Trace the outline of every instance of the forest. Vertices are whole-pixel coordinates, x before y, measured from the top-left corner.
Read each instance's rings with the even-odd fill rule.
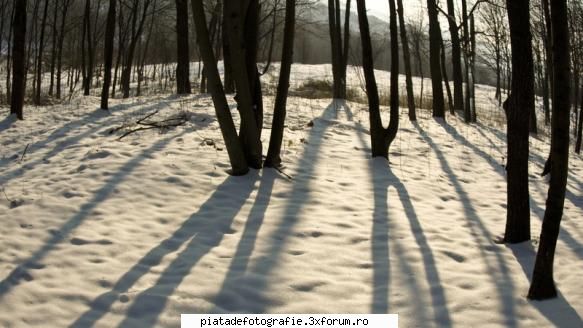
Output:
[[[0,250],[0,327],[180,327],[180,314],[273,314],[292,313],[397,314],[402,327],[492,326],[497,327],[583,327],[583,221],[583,0],[0,0]]]

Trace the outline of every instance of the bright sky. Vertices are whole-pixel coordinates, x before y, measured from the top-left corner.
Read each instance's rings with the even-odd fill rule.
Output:
[[[370,14],[377,16],[377,17],[388,21],[388,17],[389,7],[388,0],[367,0],[366,3],[367,8]],[[420,0],[402,0],[405,10],[405,16],[415,16],[422,5],[426,1]],[[352,6],[351,11],[356,12],[356,4],[354,0]],[[345,0],[340,2],[345,3]]]

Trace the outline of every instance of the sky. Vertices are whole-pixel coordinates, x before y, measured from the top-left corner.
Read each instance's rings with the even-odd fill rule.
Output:
[[[382,19],[388,21],[389,17],[388,15],[389,7],[388,0],[366,0],[366,6],[370,14]],[[402,0],[405,10],[405,16],[412,16],[416,14],[418,10],[422,3],[420,2],[423,0]],[[351,11],[356,12],[356,5],[355,1],[352,1],[352,5]],[[340,2],[345,3],[345,0]],[[325,2],[327,0],[322,0]]]

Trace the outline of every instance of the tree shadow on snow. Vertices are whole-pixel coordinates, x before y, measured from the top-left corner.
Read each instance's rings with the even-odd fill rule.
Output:
[[[260,258],[253,267],[248,267],[249,258],[253,249],[252,242],[256,235],[260,218],[252,214],[249,219],[244,235],[248,235],[250,240],[241,239],[225,280],[215,299],[216,306],[209,312],[214,313],[234,312],[263,313],[268,312],[271,301],[265,294],[269,286],[268,278],[281,261],[282,254],[293,235],[293,230],[299,221],[299,217],[306,200],[310,198],[310,184],[314,177],[316,166],[321,157],[321,150],[324,139],[324,135],[329,127],[334,124],[337,107],[337,103],[333,101],[323,112],[321,116],[313,120],[314,124],[307,138],[303,154],[299,157],[298,174],[294,177],[292,189],[287,196],[288,202],[281,217],[281,222],[277,228],[267,239],[272,242],[265,248],[270,250],[269,254]],[[255,206],[258,213],[265,211],[266,204],[260,203]],[[264,187],[266,192],[270,191],[273,183],[267,180]],[[252,286],[252,288],[245,288],[245,286]]]
[[[0,122],[0,133],[8,129],[16,122],[17,122],[17,119],[15,114],[12,114],[7,116],[2,120]]]
[[[76,214],[70,218],[58,229],[52,230],[52,237],[45,241],[42,247],[36,251],[8,274],[0,283],[0,300],[17,285],[26,281],[33,280],[29,272],[31,268],[38,267],[41,261],[53,251],[59,244],[67,239],[73,231],[77,228],[89,217],[93,210],[110,197],[114,191],[128,176],[154,153],[162,151],[172,140],[186,133],[186,131],[181,133],[161,140],[155,143],[150,147],[142,151],[140,155],[134,157],[117,170],[118,171],[111,175],[101,188],[95,192],[91,200],[82,205]]]
[[[413,205],[407,189],[397,176],[393,173],[387,160],[383,158],[376,158],[369,161],[369,170],[374,192],[373,225],[371,235],[371,245],[373,265],[373,291],[371,309],[371,313],[390,313],[389,303],[390,269],[390,254],[395,254],[400,267],[402,278],[408,282],[406,286],[414,304],[414,318],[420,326],[432,321],[439,327],[448,327],[452,325],[445,294],[431,248],[423,231],[422,225]],[[405,250],[397,238],[390,238],[390,232],[396,226],[389,213],[389,196],[391,188],[397,192],[398,197],[404,209],[413,237],[422,256],[424,270],[429,288],[433,316],[431,320],[427,310],[428,306],[420,296],[424,294],[417,281],[415,271],[404,256]],[[365,156],[370,157],[370,145],[365,136],[363,127],[357,122],[356,129],[362,150],[366,151]],[[392,253],[389,249],[390,245],[395,249]],[[351,111],[347,106],[346,110]]]
[[[225,234],[231,233],[231,225],[235,217],[253,191],[258,175],[257,171],[251,171],[248,175],[241,177],[230,176],[222,183],[218,187],[199,209],[194,213],[169,237],[153,248],[126,272],[114,285],[110,291],[102,294],[89,304],[90,309],[78,318],[70,327],[89,327],[94,325],[111,310],[112,305],[116,302],[135,285],[138,280],[149,273],[151,269],[159,264],[165,256],[175,252],[180,248],[185,247],[160,275],[155,285],[141,292],[135,297],[119,327],[135,326],[146,327],[156,326],[160,314],[164,311],[168,299],[201,258],[214,248],[220,244]]]
[[[501,307],[505,326],[510,327],[517,327],[516,317],[514,293],[514,287],[510,273],[507,265],[494,242],[494,238],[481,219],[473,205],[469,194],[465,189],[447,160],[444,153],[423,128],[416,122],[413,124],[426,144],[432,148],[440,163],[443,172],[447,175],[459,197],[460,202],[463,206],[464,211],[471,234],[474,238],[481,255],[488,270],[491,274],[490,278],[493,284],[497,287],[496,292],[500,301],[502,302]],[[482,150],[469,143],[468,144],[471,148],[479,154],[485,154]],[[437,123],[441,125],[450,133],[447,123],[437,119]],[[452,133],[457,134],[457,131],[451,131]],[[460,226],[464,223],[460,222]]]
[[[568,302],[560,291],[558,292],[557,298],[546,301],[530,301],[529,303],[548,319],[555,327],[561,327],[567,325],[574,327],[583,327],[583,320],[572,306]],[[521,244],[511,245],[506,245],[513,253],[518,263],[519,263],[530,283],[532,280],[532,275],[536,254],[536,252],[531,242],[526,242]]]
[[[465,146],[469,148],[475,153],[491,165],[495,172],[505,178],[506,175],[503,164],[499,163],[490,155],[485,152],[474,144],[470,142],[453,127],[443,122],[438,122],[446,132],[452,136],[456,141],[460,142]],[[567,244],[580,258],[583,257],[583,252],[581,252],[583,245],[567,231],[565,224],[562,224],[560,228],[560,233],[559,238]],[[531,208],[535,213],[537,218],[542,221],[543,216],[544,218],[544,210],[531,196],[530,200]],[[567,189],[566,196],[574,205],[583,208],[583,202],[580,196],[574,195],[571,191]],[[485,126],[480,124],[478,130],[484,129],[492,133],[505,142],[507,142],[501,138],[506,138],[499,130]],[[531,152],[530,157],[535,160],[541,165],[544,165],[544,159],[538,154]],[[536,184],[536,186],[540,192],[545,193],[540,188],[540,184]],[[571,174],[569,179],[577,181]]]
[[[112,112],[122,112],[128,115],[134,115],[137,113],[146,113],[160,109],[167,105],[167,102],[162,102],[147,106],[141,108],[142,102],[130,104],[121,104],[112,106],[108,112],[98,108],[78,119],[74,119],[55,129],[47,136],[40,141],[31,144],[27,151],[27,156],[32,157],[37,152],[47,151],[34,160],[22,162],[26,166],[26,170],[20,166],[17,167],[0,175],[0,180],[5,184],[9,181],[21,176],[26,172],[33,169],[43,163],[49,163],[52,158],[60,154],[68,149],[75,149],[81,141],[92,136],[104,128],[108,129],[113,127],[104,125],[106,119],[112,115]],[[0,162],[3,167],[12,161],[5,161],[4,163]],[[107,135],[104,131],[102,134]]]

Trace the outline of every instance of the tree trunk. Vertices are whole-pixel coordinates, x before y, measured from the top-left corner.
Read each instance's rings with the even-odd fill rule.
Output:
[[[27,17],[27,0],[15,0],[14,6],[15,6],[13,22],[13,48],[12,53],[13,61],[12,70],[13,68],[12,81],[11,104],[11,114],[15,114],[19,120],[23,120],[23,109],[26,83],[26,74],[25,63]]]
[[[450,86],[447,72],[446,53],[446,49],[443,41],[442,39],[441,52],[441,67],[443,76],[443,80],[446,90],[446,92],[448,100],[448,106],[450,110],[450,114],[455,115],[454,100],[452,96],[452,94]]]
[[[238,137],[227,100],[224,92],[215,60],[215,55],[210,40],[202,0],[192,0],[191,2],[197,36],[197,40],[201,55],[206,67],[209,80],[209,86],[216,112],[217,118],[230,160],[232,168],[232,175],[245,175],[249,170],[241,143]]]
[[[394,108],[395,101],[391,99],[391,105],[390,122],[388,128],[384,129],[380,112],[380,104],[377,85],[374,73],[374,67],[372,45],[368,20],[367,15],[365,0],[356,0],[362,47],[362,54],[363,68],[368,99],[369,101],[369,113],[372,153],[372,157],[383,157],[388,159],[388,150],[397,133],[399,116],[398,108]],[[394,0],[389,0],[391,11],[392,22],[391,35],[396,36],[391,40],[392,48],[392,66],[394,67],[396,61],[398,66],[398,52],[395,56],[395,46],[398,50],[397,32]],[[398,70],[392,70],[391,81],[392,85]],[[395,94],[391,94],[391,98],[397,95]],[[398,98],[396,104],[398,105]]]
[[[49,0],[46,0],[43,12],[41,27],[39,44],[37,60],[36,77],[36,93],[34,97],[34,101],[36,105],[40,105],[41,101],[41,96],[42,74],[42,69],[44,46],[45,32],[46,22],[48,14],[48,10]]]
[[[553,52],[552,35],[552,29],[551,14],[548,0],[541,0],[541,4],[543,8],[543,13],[545,21],[546,33],[546,37],[543,37],[543,39],[546,51],[546,60],[547,82],[550,87],[551,88],[547,88],[547,96],[546,98],[548,103],[550,97],[551,98],[554,99],[553,93],[555,89],[553,84],[554,84]],[[545,105],[545,122],[548,126],[551,120],[551,111],[550,104]]]
[[[577,137],[576,146],[575,150],[577,154],[580,154],[581,150],[583,133],[583,92],[581,92],[581,98],[579,106],[580,106],[579,117],[577,129]]]
[[[445,108],[443,92],[441,66],[440,54],[441,52],[441,31],[438,19],[438,12],[436,0],[427,0],[429,18],[430,56],[430,62],[433,97],[433,117],[445,118]]]
[[[241,131],[244,131],[240,137],[247,162],[250,167],[258,169],[262,167],[262,147],[256,113],[257,108],[254,108],[254,96],[252,87],[250,82],[253,77],[254,72],[248,72],[246,45],[244,39],[247,24],[256,24],[256,22],[247,22],[248,14],[250,7],[250,1],[257,1],[255,0],[247,0],[239,2],[226,2],[228,17],[227,23],[229,42],[232,58],[233,70],[237,91],[237,98],[238,108],[241,118]]]
[[[85,5],[83,24],[83,42],[87,44],[85,49],[85,44],[82,44],[83,53],[87,53],[87,59],[85,59],[85,55],[83,55],[83,91],[85,96],[89,96],[93,75],[93,66],[94,62],[93,47],[93,38],[91,26],[91,7],[90,0],[86,0]]]
[[[333,97],[336,99],[346,99],[346,87],[345,68],[343,68],[344,59],[343,58],[343,49],[341,33],[341,25],[339,0],[328,0],[328,5],[329,25],[331,45],[332,61],[332,68],[334,84],[333,91]]]
[[[282,52],[281,66],[274,108],[274,113],[270,140],[265,166],[270,167],[280,167],[282,162],[281,159],[281,149],[283,138],[286,113],[286,105],[289,87],[290,76],[293,59],[293,55],[295,27],[295,0],[286,0],[286,11]]]
[[[531,110],[534,106],[534,73],[532,53],[532,38],[530,30],[529,7],[529,0],[507,0],[507,7],[511,37],[513,77],[510,96],[506,112],[507,118],[508,160],[506,168],[507,172],[507,218],[504,239],[505,243],[519,243],[530,239],[530,215],[528,179],[529,138],[528,127]]]
[[[61,84],[62,74],[62,62],[64,42],[66,29],[66,20],[70,2],[72,0],[65,0],[63,4],[61,15],[60,30],[59,35],[57,55],[57,62],[56,85],[56,98],[60,100],[62,93],[62,88]]]
[[[177,94],[190,94],[191,90],[189,73],[190,71],[190,61],[189,57],[190,53],[189,49],[188,22],[188,5],[187,0],[175,0],[176,3],[177,19],[176,29],[177,33],[177,65],[176,72]]]
[[[461,58],[461,47],[458,27],[455,19],[456,15],[455,11],[454,0],[447,0],[448,14],[449,15],[448,20],[451,37],[452,47],[452,63],[453,73],[454,95],[454,109],[457,111],[463,111],[464,106],[463,99],[463,80]]]
[[[558,296],[553,276],[553,268],[554,256],[562,218],[568,173],[569,147],[570,101],[570,54],[568,20],[566,0],[552,0],[551,5],[552,39],[554,80],[551,149],[551,174],[545,212],[537,255],[534,268],[532,281],[527,298],[538,300],[552,298]]]
[[[49,93],[48,91],[49,96],[53,96],[54,92],[54,82],[55,75],[56,61],[58,33],[57,28],[58,8],[58,4],[59,3],[55,2],[53,10],[52,38],[51,57],[50,70],[50,74]]]
[[[107,111],[108,107],[109,91],[111,83],[112,78],[111,73],[113,61],[114,41],[115,34],[116,16],[116,4],[117,0],[109,0],[109,8],[107,18],[107,22],[105,39],[104,56],[104,78],[101,96],[101,108]]]
[[[397,0],[400,32],[403,55],[406,77],[406,86],[408,105],[408,113],[410,121],[416,121],[416,114],[415,101],[413,87],[411,67],[411,61],[410,56],[409,43],[404,16],[403,0]]]
[[[232,67],[232,63],[230,49],[229,45],[226,24],[227,14],[226,10],[227,6],[223,6],[223,11],[222,30],[221,28],[222,34],[223,52],[224,74],[224,80],[225,92],[230,94],[235,92],[235,86],[233,78]]]

